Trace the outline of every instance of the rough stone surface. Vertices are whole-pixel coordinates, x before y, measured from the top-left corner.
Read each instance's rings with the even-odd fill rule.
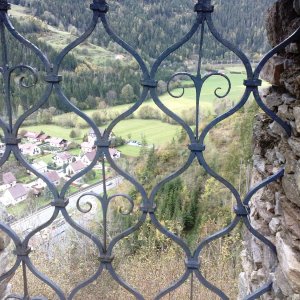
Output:
[[[243,299],[246,295],[260,287],[268,278],[273,280],[273,287],[271,292],[261,297],[262,300],[300,300],[300,295],[300,49],[300,41],[294,43],[280,52],[277,57],[270,61],[264,72],[264,76],[273,86],[261,92],[262,99],[267,106],[292,127],[292,136],[288,137],[284,134],[280,127],[264,114],[259,114],[256,118],[254,128],[254,145],[252,187],[281,168],[286,168],[283,178],[259,191],[253,196],[249,206],[251,210],[250,219],[252,226],[267,238],[276,246],[278,254],[277,258],[271,255],[268,247],[249,234],[245,234],[245,249],[242,253],[243,272],[240,276],[240,292],[239,299]],[[273,47],[286,38],[300,25],[300,0],[278,0],[269,11],[267,26],[268,37]]]
[[[291,137],[288,141],[289,144],[293,152],[296,156],[300,157],[300,139],[294,138],[296,137]]]
[[[282,233],[277,233],[276,237],[276,241],[278,252],[278,257],[281,267],[282,265],[282,270],[285,277],[288,281],[293,291],[297,293],[300,293],[300,263],[298,255],[293,250],[289,245],[287,241],[284,240],[284,237]]]
[[[293,112],[295,119],[295,124],[297,132],[300,133],[300,107],[294,107]]]
[[[275,56],[268,61],[263,70],[261,74],[261,77],[265,80],[269,82],[274,85],[278,86],[282,85],[281,80],[281,76],[284,71],[284,66],[285,60],[283,57]]]
[[[300,206],[300,194],[297,186],[295,177],[294,175],[286,174],[283,179],[282,181],[282,185],[286,195],[289,200],[294,203]]]

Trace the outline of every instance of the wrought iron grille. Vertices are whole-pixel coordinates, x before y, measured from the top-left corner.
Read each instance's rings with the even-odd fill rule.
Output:
[[[51,62],[41,50],[17,32],[10,21],[8,13],[11,5],[5,0],[0,0],[0,30],[2,54],[0,71],[3,78],[3,90],[6,108],[8,113],[8,121],[0,119],[0,125],[4,133],[3,141],[6,145],[5,153],[0,160],[0,165],[4,164],[12,154],[27,169],[45,182],[53,195],[53,199],[51,205],[55,208],[52,217],[42,225],[28,233],[24,239],[20,238],[5,221],[0,220],[0,229],[6,233],[14,243],[16,260],[12,268],[0,277],[0,281],[7,279],[19,268],[23,269],[24,291],[23,295],[11,295],[5,299],[45,299],[41,296],[32,298],[29,294],[27,280],[27,271],[31,272],[54,291],[60,300],[74,299],[78,292],[101,276],[104,269],[108,270],[114,280],[123,287],[137,299],[145,299],[142,295],[119,276],[113,267],[114,249],[118,242],[138,230],[149,216],[153,225],[163,234],[176,243],[185,252],[185,272],[179,280],[158,293],[154,299],[159,299],[181,286],[192,274],[202,284],[222,299],[229,299],[225,293],[206,279],[202,273],[200,255],[205,247],[210,243],[227,235],[241,222],[245,223],[247,229],[276,255],[276,248],[270,241],[253,228],[249,220],[251,197],[260,189],[282,177],[284,173],[284,169],[253,187],[243,199],[239,193],[229,182],[213,171],[204,158],[204,152],[209,150],[204,143],[205,138],[213,127],[242,108],[252,94],[260,107],[286,131],[287,135],[291,135],[291,128],[263,103],[258,89],[261,85],[260,74],[263,68],[270,58],[291,43],[300,40],[300,29],[265,55],[259,64],[253,69],[249,60],[243,52],[222,37],[215,28],[212,18],[214,7],[209,0],[199,0],[194,9],[196,17],[191,29],[181,40],[163,52],[149,69],[140,55],[111,29],[106,17],[109,7],[105,0],[94,0],[90,7],[91,11],[91,23],[87,30],[81,36],[71,43]],[[95,123],[85,114],[72,104],[66,96],[60,83],[63,79],[59,73],[62,62],[67,54],[73,49],[84,42],[93,32],[99,22],[111,39],[130,54],[138,63],[143,75],[141,79],[142,92],[140,98],[132,107],[112,121],[102,135]],[[183,127],[189,138],[190,142],[188,147],[190,152],[187,162],[177,171],[158,183],[149,195],[139,182],[119,167],[110,156],[109,151],[110,142],[108,137],[117,124],[135,112],[145,101],[149,93],[154,102],[160,110],[174,120]],[[94,131],[97,138],[95,143],[96,149],[96,155],[91,164],[70,179],[59,192],[49,179],[32,167],[24,158],[20,151],[18,133],[23,121],[49,101],[50,93],[55,93],[60,100],[72,111],[85,120]],[[236,202],[235,211],[236,217],[229,226],[204,239],[192,253],[185,241],[165,228],[156,217],[156,196],[159,188],[181,174],[190,167],[194,159],[205,169],[208,174],[223,184],[232,194]],[[75,222],[66,210],[68,205],[67,190],[74,181],[91,170],[104,154],[111,167],[132,184],[142,196],[141,215],[137,223],[107,243],[107,211],[111,201],[118,196],[124,197],[130,203],[130,214],[134,207],[134,203],[130,196],[122,194],[107,196],[105,170],[103,166],[103,195],[87,193],[99,200],[102,207],[104,232],[102,239],[91,233]],[[59,285],[37,270],[29,256],[30,250],[29,243],[33,236],[53,223],[60,212],[63,216],[65,221],[77,231],[89,238],[98,248],[100,260],[97,272],[72,290],[69,295],[64,294]],[[247,78],[244,82],[245,90],[243,95],[239,102],[226,113],[216,118],[200,132],[199,108],[202,88],[206,80],[212,76],[221,76],[227,80],[228,88],[225,94],[219,94],[219,87],[215,91],[215,96],[220,98],[226,96],[231,91],[231,82],[227,75],[217,72],[208,73],[204,77],[201,74],[203,39],[207,29],[218,42],[237,55],[245,67]],[[199,49],[199,60],[196,74],[184,73],[176,73],[170,80],[176,76],[188,76],[192,81],[196,91],[196,127],[195,131],[178,116],[164,105],[157,93],[157,82],[156,78],[159,67],[172,53],[190,40],[198,31],[200,34]],[[7,33],[22,45],[32,50],[44,66],[46,73],[44,80],[46,84],[44,93],[37,103],[22,114],[13,124],[10,84],[12,73],[19,69],[29,71],[34,79],[34,85],[38,80],[37,70],[28,65],[11,66],[8,57]],[[272,289],[272,281],[270,281],[244,299],[256,299]],[[81,207],[81,200],[84,195],[79,197],[76,207],[83,212],[89,212]],[[168,91],[171,96],[175,97],[170,89],[168,84]],[[22,79],[21,86],[28,87]]]

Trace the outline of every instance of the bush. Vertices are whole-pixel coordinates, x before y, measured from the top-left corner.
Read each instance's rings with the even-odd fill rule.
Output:
[[[151,107],[147,105],[140,108],[137,114],[139,119],[154,119],[161,120],[161,115],[159,111],[158,110]]]
[[[72,129],[69,135],[70,138],[73,139],[74,139],[80,136],[81,134],[80,130],[76,129]]]

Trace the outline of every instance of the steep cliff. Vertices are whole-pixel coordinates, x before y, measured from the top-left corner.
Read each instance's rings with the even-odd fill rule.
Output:
[[[257,116],[254,132],[254,161],[253,184],[273,174],[281,167],[285,165],[285,174],[282,180],[271,184],[256,194],[253,198],[251,204],[251,221],[254,227],[275,244],[278,252],[278,264],[275,271],[271,270],[274,259],[266,248],[254,236],[246,236],[246,250],[242,253],[244,272],[240,275],[241,289],[241,297],[259,287],[262,283],[271,277],[274,281],[272,293],[265,295],[261,299],[286,299],[293,300],[300,299],[300,40],[298,44],[294,43],[290,45],[270,61],[264,72],[264,78],[273,85],[263,92],[263,99],[266,105],[292,126],[292,136],[288,138],[279,126],[263,113]],[[268,12],[267,27],[269,41],[274,46],[289,36],[300,24],[300,0],[278,0]]]

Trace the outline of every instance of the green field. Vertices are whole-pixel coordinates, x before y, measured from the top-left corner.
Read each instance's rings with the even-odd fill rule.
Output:
[[[142,148],[133,146],[127,145],[125,145],[118,148],[118,150],[122,153],[120,154],[132,157],[138,157],[140,153],[140,149]]]
[[[150,120],[138,119],[138,111],[134,113],[134,118],[121,121],[113,130],[115,136],[120,136],[126,140],[133,140],[142,141],[144,136],[149,145],[153,144],[158,147],[165,145],[171,141],[175,135],[179,133],[181,127],[178,125],[173,125],[156,120]],[[225,93],[228,87],[226,80],[219,76],[212,76],[205,84],[202,91],[200,109],[205,112],[214,112],[214,106],[217,101],[222,101],[216,98],[214,92],[217,87],[220,87],[219,93]],[[174,99],[169,94],[165,94],[159,97],[163,104],[177,114],[181,116],[184,111],[188,111],[195,108],[195,88],[186,88],[184,96],[179,99]],[[55,125],[39,125],[37,126],[29,126],[21,128],[30,131],[43,131],[51,136],[63,138],[81,144],[84,135],[89,131],[90,128],[80,129],[80,136],[74,139],[70,139],[70,133],[73,128],[66,128]],[[243,81],[245,75],[241,74],[227,74],[231,81],[232,87],[230,93],[226,98],[235,102],[239,101],[244,91]],[[134,104],[127,104],[108,108],[106,110],[108,114],[118,115],[130,108]],[[140,148],[126,145],[119,148],[123,155],[136,156],[139,154]],[[143,104],[160,110],[153,101],[153,100],[148,100]],[[84,111],[88,116],[92,117],[93,113],[102,110],[92,110]],[[175,94],[180,94],[181,89],[176,89],[171,92]],[[84,123],[84,120],[78,117],[77,123]],[[64,116],[60,115],[55,117],[56,121]],[[73,151],[78,154],[79,149]],[[160,111],[161,115],[164,112]]]
[[[223,77],[217,76],[213,76],[204,84],[203,89],[201,95],[200,106],[202,110],[207,111],[213,112],[214,106],[215,101],[219,101],[214,94],[215,89],[219,87],[223,88],[217,92],[221,94],[227,91],[228,86],[227,82]],[[160,96],[159,98],[164,104],[164,105],[177,114],[181,115],[184,110],[187,110],[195,107],[195,100],[196,94],[194,88],[186,88],[185,93],[183,97],[178,99],[172,97],[167,93]],[[227,74],[230,80],[232,85],[231,91],[226,98],[227,98],[236,102],[240,99],[245,89],[243,85],[243,80],[245,79],[245,75],[241,74]],[[111,107],[107,109],[108,114],[113,113],[121,114],[130,108],[133,104],[118,105],[120,106]],[[148,100],[142,105],[147,105],[153,108],[159,109],[153,101],[154,100]],[[175,95],[180,95],[183,89],[176,89],[171,92]],[[93,113],[98,110],[89,110],[84,112],[91,117]],[[186,81],[185,80],[184,84],[191,83]],[[137,114],[138,110],[134,113]]]
[[[125,120],[121,122],[115,127],[113,131],[115,135],[128,139],[128,134],[131,134],[131,139],[141,141],[144,135],[148,144],[155,144],[156,146],[160,146],[165,144],[171,141],[175,134],[179,132],[180,126],[172,125],[156,120],[151,120],[131,119],[129,120]],[[43,131],[51,136],[64,138],[68,140],[71,140],[69,136],[72,128],[64,128],[54,125],[39,125],[35,126],[21,127],[28,131],[32,131],[36,132]],[[81,137],[74,139],[72,139],[74,142],[81,143],[84,135],[90,129],[81,130]]]
[[[143,136],[146,138],[147,144],[151,145],[153,144],[157,146],[165,145],[166,143],[170,142],[175,135],[179,133],[180,127],[179,125],[172,125],[156,120],[149,120],[132,119],[128,120],[125,120],[118,124],[113,131],[117,136],[121,136],[128,139],[128,134],[131,134],[131,139],[133,140],[142,141]]]

